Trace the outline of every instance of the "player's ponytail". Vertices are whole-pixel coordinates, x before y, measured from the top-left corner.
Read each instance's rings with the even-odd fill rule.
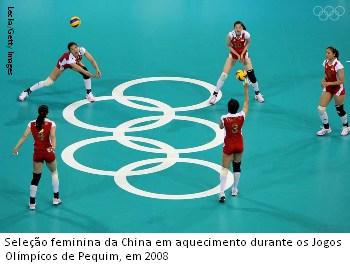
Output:
[[[239,108],[239,102],[235,99],[233,99],[231,98],[228,103],[228,112],[232,114],[238,113],[237,112]]]
[[[333,54],[334,54],[337,59],[339,59],[339,52],[335,47],[329,46],[327,49],[331,50]]]
[[[36,120],[36,128],[39,132],[42,128],[42,126],[46,117],[48,113],[48,106],[46,105],[41,105],[40,107],[39,105],[38,112],[38,116]]]
[[[247,30],[243,22],[241,21],[237,21],[234,23],[234,27],[238,24],[240,24],[242,26],[243,30]]]

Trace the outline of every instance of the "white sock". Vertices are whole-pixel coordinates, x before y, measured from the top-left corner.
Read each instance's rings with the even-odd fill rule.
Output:
[[[55,193],[59,192],[59,183],[58,174],[57,170],[55,171],[52,173],[51,172],[52,182],[53,192]]]
[[[86,90],[91,90],[91,78],[87,79],[84,79],[84,83]]]
[[[45,87],[44,82],[45,81],[41,81],[35,84],[29,88],[31,92],[33,92],[44,87]]]
[[[343,115],[345,116],[340,117],[343,125],[349,124],[348,123],[347,114]]]
[[[253,88],[255,92],[259,92],[260,91],[259,88],[257,80],[255,83],[252,83]]]
[[[240,178],[241,173],[239,172],[234,172],[234,180],[233,189],[237,190]]]
[[[221,174],[220,177],[220,196],[225,196],[225,190],[227,179],[227,174]]]
[[[321,121],[323,124],[327,124],[329,123],[328,120],[328,115],[326,111],[322,112],[319,112]]]
[[[228,74],[223,72],[220,76],[218,80],[216,85],[216,89],[215,92],[217,92],[221,91],[221,90],[228,75]]]
[[[35,198],[36,196],[37,189],[38,187],[34,185],[30,185],[30,197]]]

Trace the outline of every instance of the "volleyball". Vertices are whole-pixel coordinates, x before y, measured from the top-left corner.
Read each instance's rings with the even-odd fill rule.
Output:
[[[236,75],[236,79],[242,81],[244,81],[247,76],[247,72],[242,70],[237,70]]]
[[[73,16],[70,20],[70,25],[75,28],[79,26],[81,23],[81,21],[79,17],[75,16]]]

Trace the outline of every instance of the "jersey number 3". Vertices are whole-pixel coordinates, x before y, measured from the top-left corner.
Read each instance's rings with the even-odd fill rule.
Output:
[[[238,124],[234,123],[232,126],[232,132],[235,134],[239,132],[239,128]]]

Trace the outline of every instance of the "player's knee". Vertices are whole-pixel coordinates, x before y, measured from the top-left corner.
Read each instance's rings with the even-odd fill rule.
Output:
[[[320,115],[321,113],[321,115],[324,114],[326,111],[326,107],[321,106],[317,106],[319,107],[317,108]]]
[[[221,170],[221,176],[222,176],[226,177],[228,173],[228,169],[223,167]]]
[[[241,162],[237,162],[233,161],[233,172],[241,172]]]
[[[344,105],[336,105],[336,109],[337,113],[340,117],[344,117],[342,116],[346,115],[346,111],[344,109]]]
[[[44,81],[43,82],[44,86],[48,87],[49,86],[50,86],[55,82],[49,77]]]
[[[31,183],[31,185],[38,186],[41,176],[41,173],[33,173],[33,177]]]
[[[222,72],[220,76],[220,80],[225,81],[228,76],[228,74],[224,72]]]
[[[250,82],[252,83],[256,83],[257,81],[257,79],[255,75],[254,69],[251,69],[247,71],[247,75],[249,79]]]

